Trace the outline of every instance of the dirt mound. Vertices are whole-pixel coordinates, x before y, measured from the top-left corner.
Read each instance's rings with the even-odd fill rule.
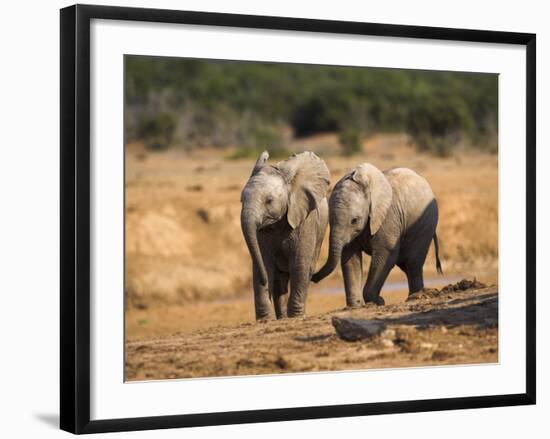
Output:
[[[478,281],[475,277],[473,280],[464,279],[454,284],[450,284],[446,286],[441,289],[431,288],[425,288],[415,293],[411,294],[408,298],[408,300],[413,300],[426,299],[440,296],[455,292],[465,291],[471,289],[479,289],[488,287],[483,283]]]
[[[181,334],[145,341],[139,340],[126,342],[126,380],[140,380],[215,376],[251,375],[296,372],[325,371],[430,365],[487,363],[498,361],[498,291],[497,286],[465,289],[467,284],[461,281],[451,290],[430,299],[378,307],[371,306],[350,310],[340,310],[302,319],[287,319],[262,323],[246,323],[229,327],[210,328],[189,334]],[[340,322],[344,320],[376,322],[377,330],[364,340],[357,336],[356,341],[345,341],[338,336],[333,325],[334,318]]]
[[[441,293],[444,294],[452,292],[460,291],[464,291],[470,289],[478,289],[485,288],[488,286],[475,278],[472,280],[463,279],[457,283],[445,286],[441,289]]]
[[[178,223],[177,214],[171,206],[167,206],[160,212],[148,211],[142,214],[135,212],[131,212],[127,214],[126,223],[126,254],[165,257],[190,256],[193,243],[193,234],[188,230],[186,230]]]

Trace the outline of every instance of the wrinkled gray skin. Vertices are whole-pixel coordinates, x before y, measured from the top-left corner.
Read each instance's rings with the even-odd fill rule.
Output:
[[[329,256],[327,262],[312,278],[313,282],[318,282],[331,273],[340,261],[344,279],[347,306],[352,307],[360,306],[363,302],[374,302],[380,305],[384,304],[380,291],[391,269],[396,265],[402,269],[408,277],[409,295],[424,288],[423,277],[423,267],[430,244],[433,238],[435,246],[437,271],[441,273],[436,230],[438,219],[438,207],[432,191],[427,181],[410,169],[402,168],[392,169],[382,172],[372,165],[364,163],[360,165],[336,184],[330,198],[330,239]],[[363,288],[362,251],[372,256],[366,283]]]
[[[272,319],[274,313],[277,318],[302,316],[305,312],[305,303],[311,275],[313,274],[323,238],[328,224],[328,203],[326,197],[330,176],[324,161],[311,152],[296,154],[286,160],[273,165],[266,164],[268,153],[264,151],[257,161],[252,173],[241,194],[242,209],[241,214],[241,226],[252,260],[254,296],[256,320]],[[290,297],[287,293],[290,280]]]

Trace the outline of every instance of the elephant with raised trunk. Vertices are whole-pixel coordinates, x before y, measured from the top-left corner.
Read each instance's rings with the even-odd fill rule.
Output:
[[[328,203],[326,197],[330,176],[329,171],[324,161],[311,152],[295,154],[286,160],[273,165],[265,164],[269,157],[268,152],[262,152],[253,169],[252,173],[241,194],[241,228],[252,259],[253,283],[256,320],[272,319],[274,313],[277,318],[304,316],[306,298],[310,280],[314,271],[328,223]],[[290,295],[288,295],[288,286],[290,280]]]
[[[432,239],[435,247],[437,272],[442,274],[436,231],[438,220],[438,206],[431,188],[427,181],[412,170],[405,168],[396,168],[382,172],[373,165],[365,163],[358,166],[336,184],[331,195],[329,204],[330,234],[329,256],[327,262],[311,279],[316,283],[331,273],[339,261],[342,267],[347,307],[361,306],[362,301],[383,305],[385,300],[379,295],[383,285],[392,268],[396,265],[407,275],[409,295],[423,289],[423,267]],[[363,288],[362,251],[372,256],[366,283]]]

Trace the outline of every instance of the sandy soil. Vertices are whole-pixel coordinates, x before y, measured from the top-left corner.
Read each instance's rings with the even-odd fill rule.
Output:
[[[405,302],[379,307],[371,305],[355,310],[339,309],[300,319],[287,319],[262,323],[231,324],[161,337],[126,342],[126,379],[130,381],[139,380],[267,374],[438,365],[498,362],[498,288],[494,286],[486,287],[482,284],[460,283],[442,290],[428,289]],[[372,339],[354,342],[343,341],[337,334],[331,322],[333,316],[381,321],[385,327],[384,331]]]

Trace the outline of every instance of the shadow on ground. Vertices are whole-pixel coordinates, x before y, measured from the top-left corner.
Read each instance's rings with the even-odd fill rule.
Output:
[[[57,414],[35,414],[34,417],[50,428],[59,429],[59,415]]]

